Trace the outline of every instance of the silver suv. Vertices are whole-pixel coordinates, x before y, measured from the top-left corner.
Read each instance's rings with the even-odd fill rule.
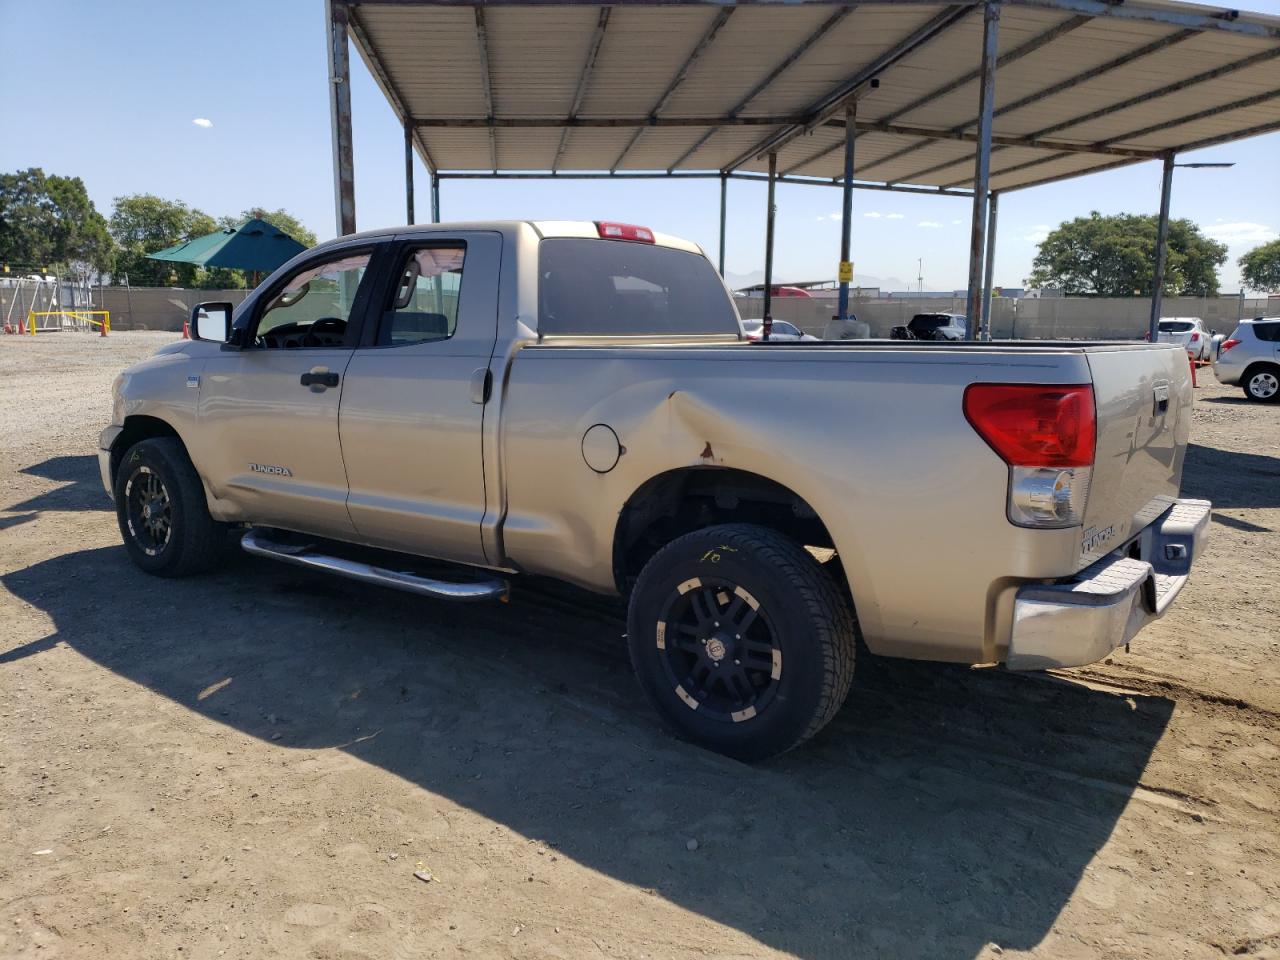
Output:
[[[1213,370],[1221,383],[1242,386],[1247,398],[1257,402],[1275,402],[1280,399],[1280,317],[1261,317],[1242,321],[1222,345],[1213,360]]]

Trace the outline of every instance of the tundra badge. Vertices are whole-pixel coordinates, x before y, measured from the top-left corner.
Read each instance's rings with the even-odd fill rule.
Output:
[[[292,473],[287,467],[254,463],[250,462],[249,466],[251,471],[261,473],[275,475],[285,477],[291,477]]]

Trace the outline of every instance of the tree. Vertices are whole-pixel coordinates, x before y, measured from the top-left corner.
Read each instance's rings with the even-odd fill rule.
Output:
[[[112,268],[114,248],[105,220],[95,207],[81,179],[46,174],[39,167],[0,176],[0,260],[27,272],[45,267],[57,272],[70,267],[106,272]]]
[[[150,260],[145,255],[213,231],[219,226],[211,216],[177,201],[171,201],[149,194],[116,197],[114,210],[110,220],[110,229],[118,248],[113,279],[119,283],[127,276],[129,284],[137,286],[197,286],[202,269],[194,265]]]
[[[1058,287],[1068,294],[1089,294],[1101,296],[1152,296],[1158,223],[1156,216],[1125,214],[1104,217],[1094,210],[1089,216],[1062,223],[1040,244],[1027,285],[1039,287]],[[1204,236],[1191,220],[1170,220],[1164,293],[1213,296],[1218,292],[1217,268],[1227,259],[1227,246]]]
[[[1265,292],[1280,291],[1280,238],[1250,250],[1238,259],[1242,274],[1243,284],[1256,291]]]

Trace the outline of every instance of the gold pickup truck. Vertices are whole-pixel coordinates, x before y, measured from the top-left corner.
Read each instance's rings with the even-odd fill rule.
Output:
[[[872,654],[1036,669],[1097,661],[1168,609],[1204,545],[1210,504],[1177,499],[1192,405],[1188,365],[1181,346],[1133,343],[832,341],[748,342],[723,282],[697,245],[632,225],[602,222],[485,222],[417,226],[345,237],[300,254],[239,305],[205,303],[193,312],[192,335],[124,372],[115,383],[112,421],[99,440],[103,483],[114,498],[125,546],[138,566],[161,577],[197,574],[216,560],[234,535],[249,553],[448,601],[502,597],[518,574],[540,574],[629,599],[628,639],[637,676],[658,713],[686,738],[748,761],[781,753],[819,731],[850,689],[859,638]]]

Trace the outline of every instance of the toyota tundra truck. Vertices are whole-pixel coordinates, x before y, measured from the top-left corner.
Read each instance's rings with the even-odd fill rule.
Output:
[[[627,640],[637,679],[658,714],[683,737],[746,761],[764,759],[798,745],[829,722],[849,692],[856,653],[1038,670],[1087,664],[1104,657],[1169,608],[1206,543],[1211,504],[1178,496],[1192,414],[1189,371],[1182,345],[1094,342],[748,342],[728,290],[697,244],[618,222],[438,223],[346,236],[296,256],[236,306],[206,302],[192,313],[191,334],[122,373],[114,384],[112,421],[100,437],[100,469],[130,558],[161,578],[200,574],[238,542],[247,553],[445,601],[501,599],[521,575],[541,575],[628,600]]]

